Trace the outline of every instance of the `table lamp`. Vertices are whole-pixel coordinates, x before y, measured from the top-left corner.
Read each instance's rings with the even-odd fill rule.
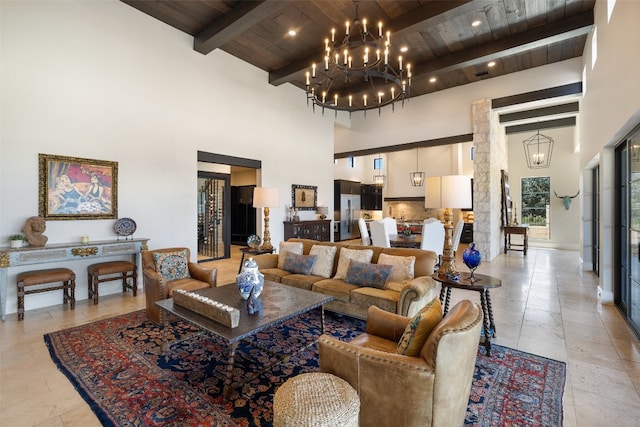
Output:
[[[318,213],[321,220],[322,220],[326,219],[328,212],[328,207],[324,206],[318,206],[317,209],[317,215]]]
[[[450,175],[438,177],[440,176],[426,178],[425,195],[425,208],[429,208],[444,209],[444,218],[445,236],[443,250],[442,261],[438,270],[438,275],[456,276],[460,273],[456,270],[455,263],[455,258],[453,254],[452,233],[452,208],[471,208],[472,200],[471,195],[472,189],[470,176],[460,175]]]
[[[269,209],[275,207],[279,207],[280,202],[279,199],[279,192],[277,188],[255,187],[253,195],[253,208],[264,208],[264,219],[263,242],[262,246],[260,248],[263,250],[272,250],[274,249],[271,243],[269,227]]]

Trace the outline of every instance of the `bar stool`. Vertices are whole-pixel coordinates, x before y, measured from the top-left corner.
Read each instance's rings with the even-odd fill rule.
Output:
[[[98,289],[99,283],[121,279],[122,283],[123,293],[130,289],[133,291],[133,296],[137,296],[137,266],[133,263],[126,261],[113,261],[94,264],[87,267],[88,273],[88,299],[93,298],[93,305],[98,304],[99,294]],[[131,283],[127,283],[127,279],[131,279]]]
[[[50,269],[25,272],[17,274],[18,320],[24,320],[24,295],[57,290],[63,290],[63,303],[66,304],[69,300],[71,309],[75,309],[75,274],[72,270],[65,268]],[[62,285],[26,290],[24,287],[48,284],[62,282]]]

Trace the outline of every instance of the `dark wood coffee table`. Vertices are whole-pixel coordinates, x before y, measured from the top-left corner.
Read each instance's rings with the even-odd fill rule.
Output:
[[[234,384],[232,378],[235,352],[240,341],[250,337],[267,328],[281,323],[318,307],[322,307],[321,316],[321,333],[324,333],[324,315],[323,304],[332,301],[334,297],[269,281],[265,281],[264,289],[260,297],[262,304],[262,310],[257,314],[249,315],[246,306],[246,301],[242,299],[235,284],[199,290],[194,292],[230,306],[236,308],[240,311],[240,319],[237,327],[231,328],[174,303],[172,298],[155,302],[160,308],[163,330],[163,338],[162,349],[163,353],[168,350],[170,344],[167,339],[169,314],[173,315],[215,335],[226,342],[229,348],[226,377],[223,394],[226,400],[233,389],[246,383],[270,369],[274,364],[265,367],[250,378]],[[314,340],[308,346],[315,344]]]

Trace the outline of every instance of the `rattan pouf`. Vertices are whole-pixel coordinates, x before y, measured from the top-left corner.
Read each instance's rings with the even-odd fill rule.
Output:
[[[357,427],[359,422],[359,413],[360,403],[358,394],[347,382],[333,375],[325,373],[305,373],[289,379],[278,389],[274,397],[273,422],[273,427],[335,427],[340,426]]]

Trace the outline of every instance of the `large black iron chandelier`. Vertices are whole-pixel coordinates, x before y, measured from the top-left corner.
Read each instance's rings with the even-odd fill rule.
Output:
[[[550,167],[550,163],[554,142],[553,138],[547,136],[542,134],[538,130],[536,134],[524,140],[523,143],[527,164],[529,168],[533,169]]]
[[[311,70],[306,72],[306,84],[307,104],[311,103],[315,112],[315,106],[338,111],[365,111],[390,105],[394,108],[395,102],[405,100],[410,94],[412,70],[411,65],[405,62],[401,55],[392,55],[391,36],[390,31],[384,32],[382,22],[372,26],[365,18],[360,20],[358,12],[358,1],[354,1],[355,5],[355,18],[352,24],[347,20],[345,36],[340,44],[336,44],[337,37],[335,28],[331,30],[331,35],[324,40],[324,52],[322,62],[312,64]],[[354,96],[346,86],[355,84],[360,95]],[[343,81],[346,87],[340,86]]]

